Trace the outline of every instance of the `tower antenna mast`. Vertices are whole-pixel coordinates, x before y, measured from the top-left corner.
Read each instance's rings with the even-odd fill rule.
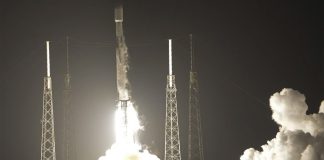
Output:
[[[65,87],[63,93],[64,97],[63,98],[64,116],[63,135],[64,133],[63,140],[63,160],[75,160],[76,158],[74,141],[73,140],[74,135],[73,122],[73,112],[71,100],[72,100],[71,76],[70,72],[69,59],[69,41],[70,39],[67,35],[66,40],[66,72],[64,82],[65,80]]]
[[[49,41],[46,41],[47,55],[47,74],[44,78],[44,82],[43,103],[43,108],[41,124],[42,124],[42,129],[41,150],[41,160],[56,160],[55,144],[55,140],[54,119],[53,105],[52,88],[52,83],[50,75],[50,54]]]
[[[70,70],[69,65],[69,38],[67,35],[66,40],[66,61],[67,65],[66,63],[67,70],[67,74],[69,74]]]
[[[190,71],[193,71],[193,47],[192,38],[192,34],[189,35],[190,41]]]
[[[204,160],[203,149],[202,129],[201,124],[200,106],[199,103],[199,88],[198,84],[197,71],[195,71],[193,67],[194,65],[194,55],[193,51],[192,34],[190,34],[190,49],[191,65],[190,72],[189,93],[189,127],[188,148],[188,160]]]
[[[175,76],[172,72],[172,41],[173,40],[169,39],[169,73],[167,77],[166,98],[166,111],[165,132],[165,155],[164,160],[181,160],[180,140],[179,135],[178,115],[177,108],[177,102],[176,91],[177,91],[175,83]]]

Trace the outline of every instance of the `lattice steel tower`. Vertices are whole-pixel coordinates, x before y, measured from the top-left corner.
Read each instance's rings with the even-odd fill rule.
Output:
[[[73,121],[72,107],[71,102],[71,92],[72,94],[71,86],[71,82],[70,84],[71,78],[69,64],[69,37],[67,37],[66,40],[66,66],[67,68],[64,81],[65,81],[65,86],[63,94],[64,94],[63,101],[64,112],[64,116],[63,135],[64,133],[63,140],[63,160],[73,160],[76,158],[75,155],[75,148],[73,138],[73,134],[74,134],[72,125]]]
[[[189,94],[189,127],[188,148],[188,160],[204,160],[203,149],[202,131],[201,124],[201,119],[199,101],[199,91],[197,75],[197,71],[195,71],[193,65],[194,61],[193,47],[192,40],[192,36],[190,33],[190,50],[191,64],[190,73]]]
[[[56,160],[55,145],[55,141],[54,120],[53,104],[52,91],[52,83],[50,75],[50,64],[49,45],[49,41],[46,42],[47,50],[47,75],[44,79],[44,83],[43,104],[43,111],[41,123],[42,125],[42,129],[41,150],[41,160]]]
[[[181,160],[180,142],[179,135],[178,115],[177,108],[177,104],[176,91],[177,91],[175,83],[175,75],[172,74],[172,42],[170,38],[169,41],[169,74],[167,77],[166,98],[166,112],[165,133],[165,155],[164,160]]]

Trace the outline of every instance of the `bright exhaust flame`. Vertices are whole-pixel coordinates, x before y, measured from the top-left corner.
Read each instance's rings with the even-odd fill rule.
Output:
[[[140,124],[137,115],[138,117],[137,113],[132,104],[130,101],[127,101],[126,114],[125,116],[123,109],[121,105],[121,102],[118,103],[118,106],[115,115],[115,129],[116,139],[116,143],[121,144],[131,144],[135,143],[136,145],[136,134],[140,128]]]
[[[152,155],[148,150],[142,150],[142,146],[137,141],[137,133],[141,128],[137,112],[133,105],[131,101],[127,101],[126,116],[122,109],[122,105],[119,101],[117,109],[115,113],[115,134],[116,140],[112,147],[106,151],[105,156],[100,157],[98,160],[160,160],[156,155]],[[124,119],[127,118],[127,121]]]

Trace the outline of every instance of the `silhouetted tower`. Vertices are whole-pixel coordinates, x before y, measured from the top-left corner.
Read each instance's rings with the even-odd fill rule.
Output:
[[[197,75],[197,71],[195,71],[194,66],[194,56],[193,51],[192,36],[190,33],[190,50],[191,64],[190,73],[189,94],[189,124],[188,155],[188,160],[204,160],[203,149],[202,131],[201,124],[201,119],[199,101],[199,91]]]
[[[44,83],[43,104],[43,111],[41,123],[42,125],[42,129],[41,150],[41,160],[56,160],[55,145],[55,141],[54,120],[53,106],[52,89],[52,83],[50,75],[50,62],[49,45],[49,41],[46,42],[47,50],[47,75],[44,79]]]
[[[178,115],[177,108],[177,104],[176,91],[177,91],[175,83],[175,75],[173,75],[172,70],[172,42],[170,38],[169,40],[169,74],[167,77],[166,98],[166,112],[165,133],[165,155],[164,160],[181,160],[180,142],[179,135]]]
[[[75,149],[73,140],[73,136],[74,132],[73,131],[73,127],[72,122],[73,124],[73,118],[71,100],[71,92],[72,94],[71,85],[71,78],[69,64],[69,37],[67,37],[66,42],[66,66],[67,68],[64,81],[65,81],[65,86],[63,94],[64,94],[63,100],[64,114],[64,122],[63,135],[64,133],[63,140],[63,160],[75,160]]]

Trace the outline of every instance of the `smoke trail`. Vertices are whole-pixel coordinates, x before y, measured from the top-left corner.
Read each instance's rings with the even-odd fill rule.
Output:
[[[305,102],[305,96],[297,91],[292,89],[284,89],[279,93],[275,93],[270,99],[270,105],[273,112],[272,117],[279,126],[279,131],[274,139],[270,140],[265,145],[261,146],[262,151],[258,151],[252,148],[245,150],[243,155],[239,158],[242,160],[324,160],[324,99],[322,102],[318,113],[307,115],[306,112],[308,108],[307,104]]]
[[[128,58],[129,60],[128,49],[126,45],[124,36],[122,36],[117,38],[118,43],[117,41],[116,55],[116,59],[117,77],[117,87],[119,95],[119,100],[128,100],[130,97],[130,84],[128,79],[128,75],[127,73],[129,69]]]

